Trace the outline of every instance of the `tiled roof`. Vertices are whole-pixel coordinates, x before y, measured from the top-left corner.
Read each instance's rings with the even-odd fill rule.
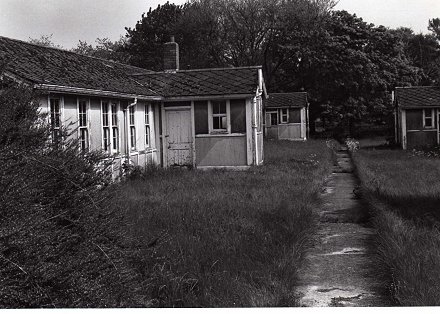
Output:
[[[55,48],[45,47],[21,41],[0,36],[0,65],[6,62],[6,72],[35,84],[43,84],[56,91],[63,91],[56,86],[61,86],[76,89],[85,89],[133,95],[152,96],[160,98],[165,97],[208,96],[242,94],[255,94],[258,83],[258,71],[261,67],[222,68],[218,69],[185,70],[174,72],[155,72],[103,59],[91,57]]]
[[[268,108],[291,107],[307,107],[307,92],[294,92],[292,93],[269,93],[268,98],[263,101],[264,106]]]
[[[420,87],[408,87],[396,88],[396,99],[399,107],[406,108],[431,107],[440,107],[440,87],[432,86],[424,86]]]
[[[204,69],[196,70],[185,70],[174,72],[157,72],[137,75],[133,75],[137,80],[149,87],[161,95],[165,97],[194,96],[245,94],[255,94],[258,83],[258,70],[261,67],[243,67],[239,68]]]
[[[75,53],[55,48],[50,48],[32,44],[17,40],[6,38],[0,36],[0,64],[6,63],[6,72],[36,84],[43,84],[64,86],[122,93],[149,96],[157,96],[157,94],[150,89],[139,82],[129,75],[135,73],[140,73],[151,72],[143,69],[98,58],[90,57]]]

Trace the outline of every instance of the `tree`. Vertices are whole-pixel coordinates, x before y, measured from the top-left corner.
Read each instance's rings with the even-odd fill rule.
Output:
[[[336,11],[331,14],[320,33],[316,35],[316,44],[308,53],[303,55],[300,63],[297,69],[292,69],[291,74],[298,77],[296,88],[300,86],[309,92],[312,106],[311,111],[313,117],[321,116],[328,122],[346,132],[353,133],[355,123],[362,121],[367,122],[383,122],[388,120],[392,111],[390,93],[394,87],[411,85],[418,82],[419,76],[418,69],[414,67],[406,57],[404,49],[399,37],[388,29],[364,22],[361,18],[344,11]]]
[[[429,24],[428,29],[436,36],[437,40],[439,40],[440,42],[440,20],[439,18],[435,18],[431,20],[429,20]]]
[[[170,36],[176,34],[176,30],[175,26],[182,13],[182,6],[168,3],[159,6],[154,10],[150,9],[147,14],[142,14],[141,20],[137,22],[134,29],[126,28],[127,34],[127,42],[124,49],[130,56],[130,64],[152,70],[161,70],[163,61],[163,44],[170,40]]]
[[[419,84],[424,85],[430,85],[440,83],[440,43],[436,38],[434,34],[415,34],[410,28],[399,28],[393,32],[399,36],[403,45],[406,55],[410,60],[412,64],[422,70]]]
[[[298,46],[297,40],[318,26],[320,18],[327,13],[334,4],[334,0],[291,0],[287,1],[277,0],[194,0],[182,6],[176,6],[168,3],[148,12],[136,25],[135,29],[127,29],[128,43],[126,47],[132,58],[132,63],[152,69],[158,69],[161,64],[162,50],[163,43],[169,40],[169,35],[174,35],[180,47],[180,57],[182,68],[188,68],[263,65],[266,75],[267,84],[271,85],[272,79],[277,73],[285,62],[291,57],[292,51],[285,47]]]
[[[123,48],[126,43],[125,37],[121,37],[118,41],[112,41],[107,38],[97,38],[95,41],[96,45],[94,46],[84,41],[79,40],[78,44],[76,48],[71,49],[71,51],[85,55],[90,56],[101,58],[118,62],[124,63],[128,63],[129,59],[127,53],[123,51]]]
[[[63,48],[61,45],[55,44],[52,40],[53,33],[49,35],[41,35],[40,38],[31,38],[30,36],[28,42],[34,44],[40,45],[41,46],[57,48],[61,49]]]

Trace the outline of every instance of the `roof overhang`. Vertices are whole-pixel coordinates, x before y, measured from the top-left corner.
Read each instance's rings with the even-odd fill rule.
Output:
[[[417,106],[398,106],[397,108],[405,110],[410,109],[408,110],[419,109],[439,109],[440,107],[440,103],[439,105],[435,105]]]
[[[117,98],[130,99],[137,98],[141,100],[159,101],[164,99],[160,96],[143,95],[122,93],[119,92],[91,89],[75,87],[64,86],[48,84],[35,84],[34,88],[38,90],[42,90],[50,92],[67,93],[86,96],[91,96],[89,95],[98,96],[113,97]]]
[[[306,108],[307,106],[307,104],[306,104],[302,106],[298,105],[288,105],[272,106],[267,106],[267,104],[264,108],[269,110],[272,109],[295,108]]]
[[[165,97],[164,96],[163,101],[178,101],[183,100],[181,101],[187,100],[185,101],[192,100],[203,100],[224,99],[236,99],[251,98],[255,97],[255,94],[224,94],[222,95],[207,95],[187,96],[179,96]]]

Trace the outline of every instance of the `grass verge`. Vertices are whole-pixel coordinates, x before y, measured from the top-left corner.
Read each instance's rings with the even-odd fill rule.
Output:
[[[140,242],[138,249],[133,253],[132,262],[143,279],[142,288],[150,306],[179,307],[286,306],[296,305],[294,291],[297,275],[309,237],[316,223],[313,209],[319,201],[317,195],[331,167],[331,152],[323,141],[311,141],[303,143],[268,141],[265,145],[265,165],[241,172],[221,171],[202,171],[156,170],[145,173],[140,178],[122,183],[118,190],[118,194],[110,205],[123,208],[130,223],[129,233]]]
[[[377,251],[383,277],[388,278],[389,288],[394,298],[400,305],[414,306],[440,305],[440,285],[437,280],[440,276],[440,234],[438,226],[440,215],[439,211],[440,197],[440,160],[416,156],[406,152],[386,150],[374,151],[361,151],[353,154],[357,171],[361,181],[363,194],[371,206],[373,218],[373,223],[378,232],[377,237]]]

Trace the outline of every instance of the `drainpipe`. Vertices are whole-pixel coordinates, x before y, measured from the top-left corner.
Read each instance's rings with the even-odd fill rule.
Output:
[[[252,104],[253,106],[253,110],[254,122],[252,126],[253,131],[254,143],[254,154],[255,166],[258,165],[258,136],[257,134],[258,120],[257,114],[258,116],[257,107],[257,97],[254,97]]]
[[[129,113],[129,109],[137,104],[137,98],[135,98],[133,103],[131,103],[124,109],[125,115],[125,119],[126,129],[125,127],[126,139],[125,143],[126,149],[126,159],[127,167],[130,163],[130,132]]]
[[[394,89],[391,93],[391,98],[394,109],[393,116],[394,114],[394,133],[395,131],[394,137],[395,143],[397,143],[399,142],[399,138],[398,134],[399,130],[398,111],[397,102],[396,104],[395,98],[395,94]]]
[[[310,123],[309,118],[309,104],[307,101],[306,108],[306,140],[308,140],[310,136],[310,128],[309,121]]]

